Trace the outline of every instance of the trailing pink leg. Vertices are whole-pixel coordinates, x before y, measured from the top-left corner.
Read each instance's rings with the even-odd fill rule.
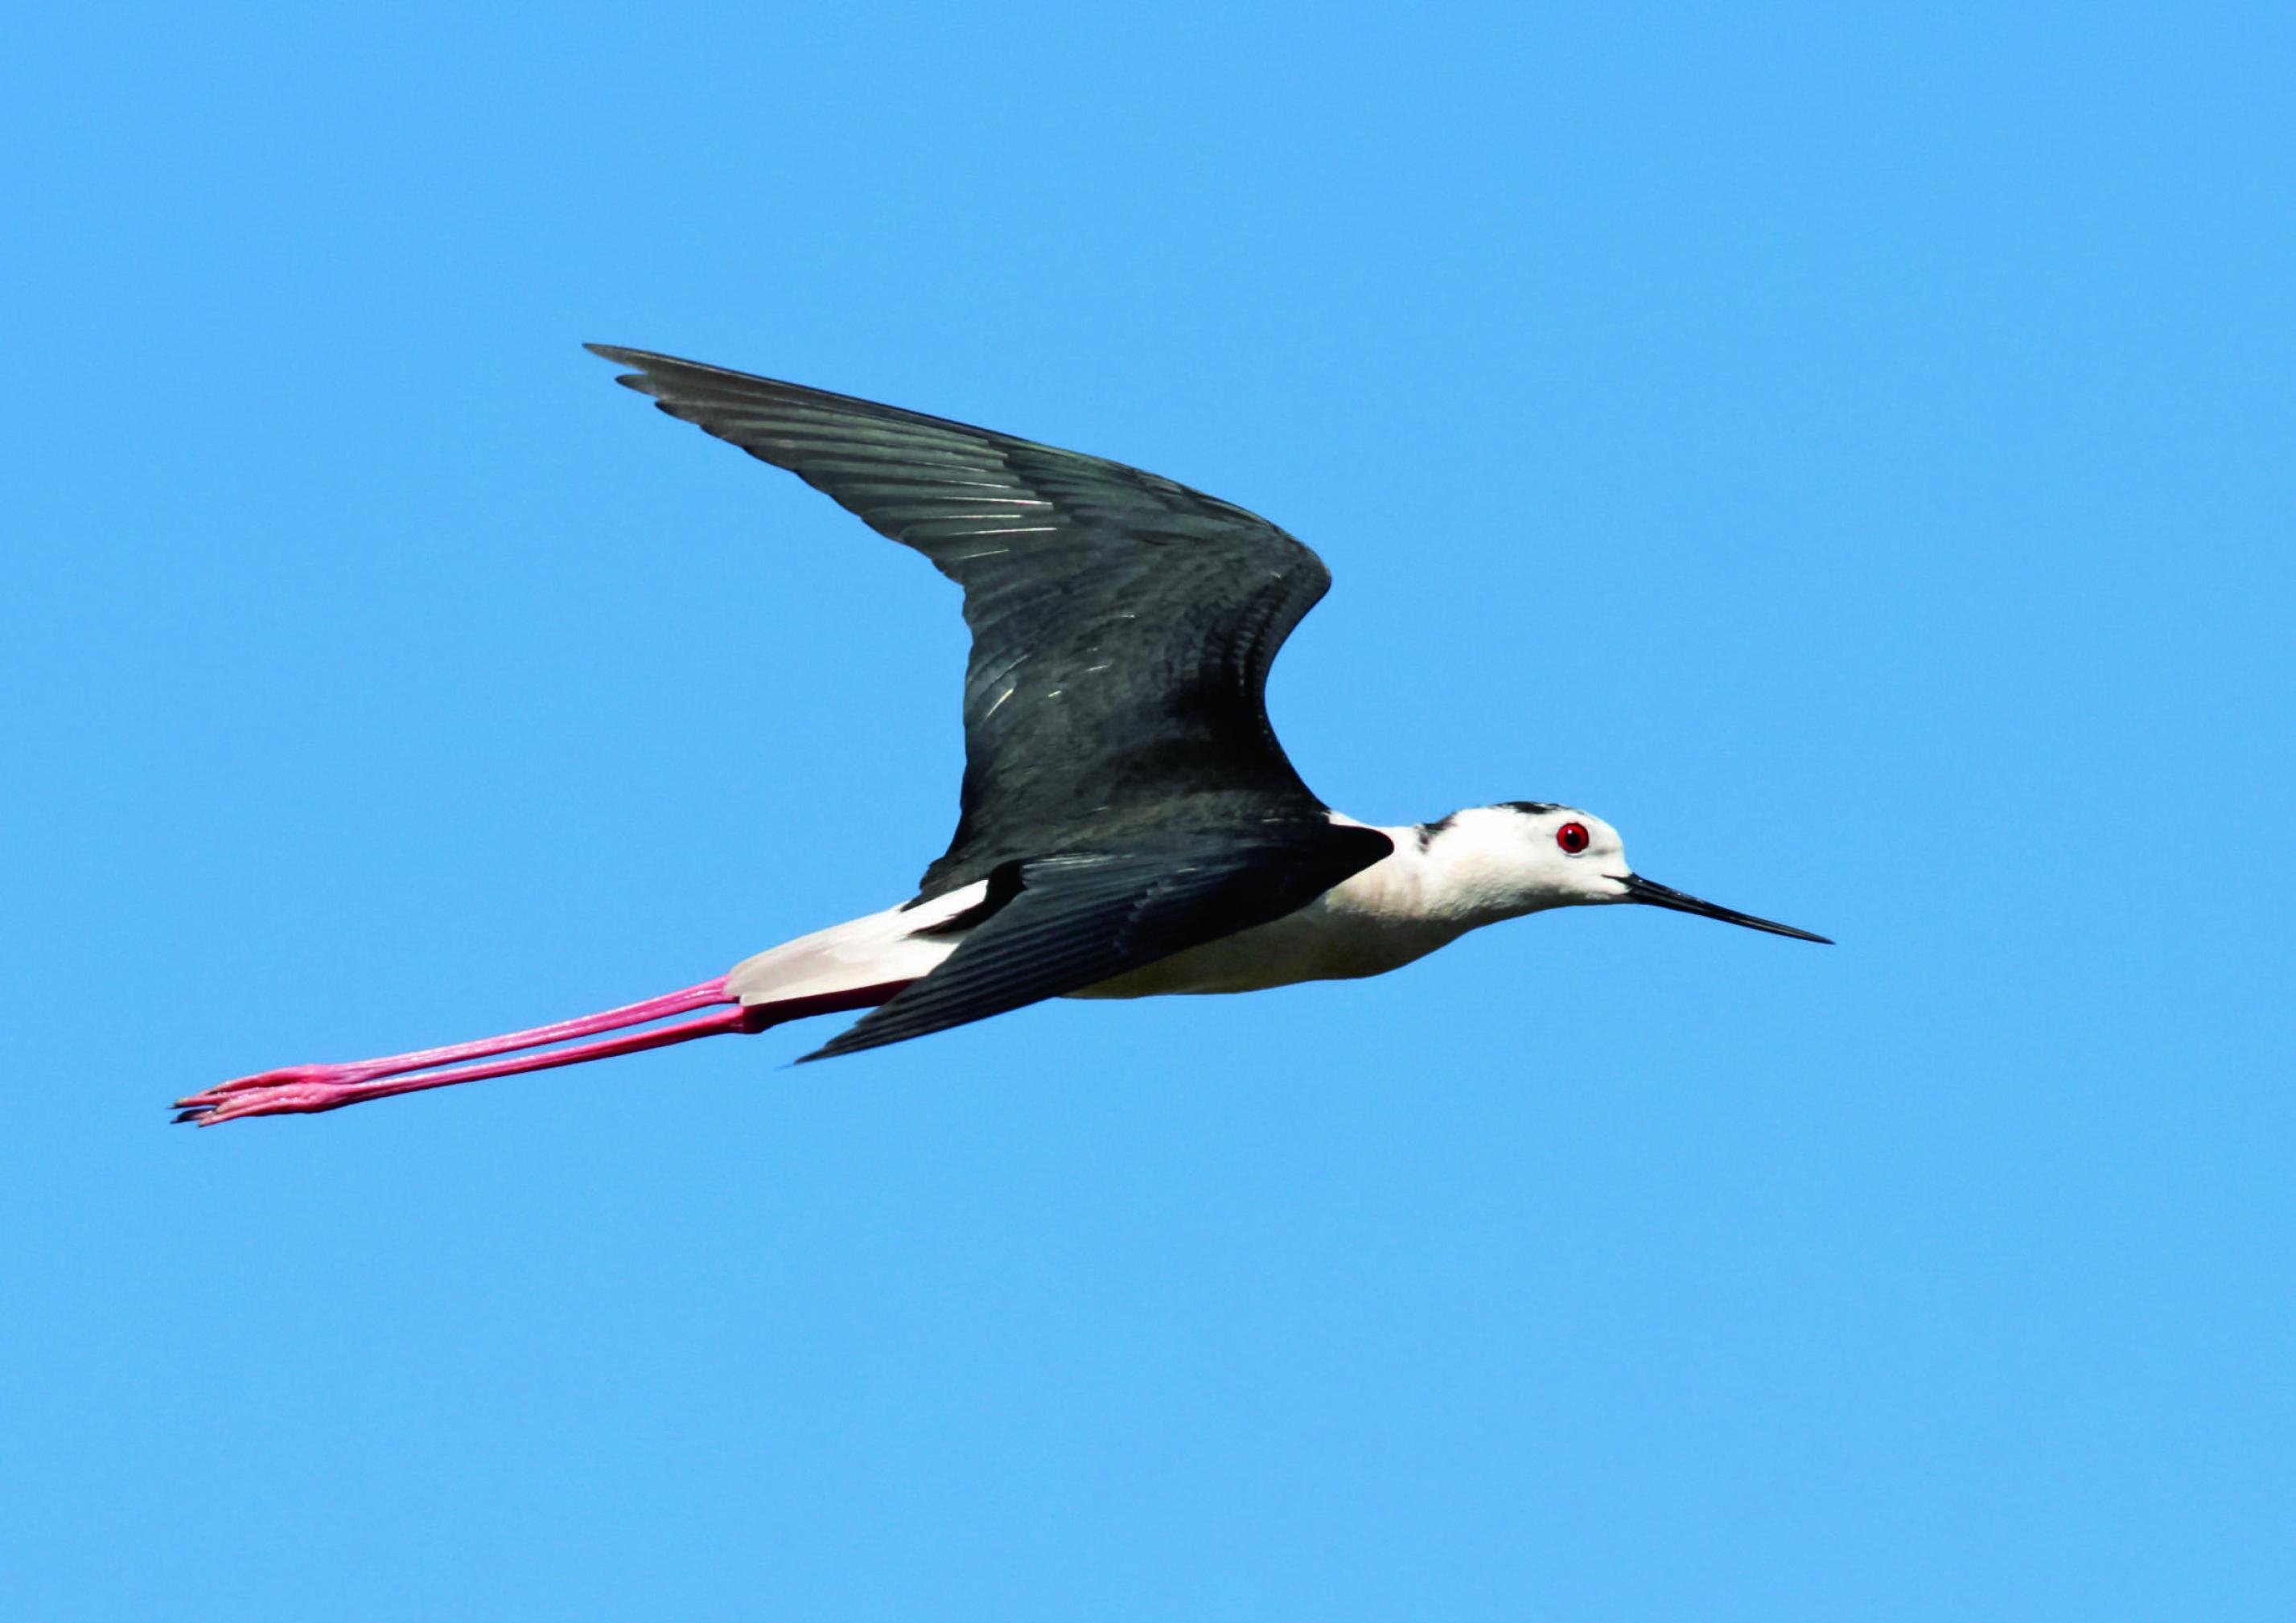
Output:
[[[618,1030],[732,1000],[722,977],[628,1005],[564,1021],[465,1043],[353,1062],[284,1067],[226,1081],[205,1091],[211,1095],[267,1087],[291,1083],[362,1081],[570,1040],[606,1031]]]
[[[263,1074],[266,1078],[242,1078],[178,1101],[179,1119],[205,1127],[244,1116],[320,1112],[373,1099],[522,1072],[554,1068],[746,1029],[746,1012],[736,1006],[665,1027],[496,1059],[429,1069],[374,1070],[372,1064],[300,1066]]]
[[[567,1021],[467,1043],[356,1062],[289,1066],[227,1081],[177,1101],[178,1121],[207,1126],[244,1116],[320,1112],[375,1098],[596,1060],[721,1034],[754,1032],[807,1015],[875,1006],[901,988],[906,980],[749,1006],[740,1005],[720,978],[655,998]],[[621,1036],[597,1037],[717,1004],[732,1005],[701,1017]]]

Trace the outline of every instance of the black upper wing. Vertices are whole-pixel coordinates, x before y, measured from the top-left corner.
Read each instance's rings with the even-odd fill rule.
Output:
[[[1005,865],[991,882],[991,891],[1016,887],[1003,906],[971,931],[944,963],[806,1059],[832,1057],[922,1036],[1092,986],[1201,943],[1282,917],[1393,850],[1391,840],[1377,830],[1317,820],[1314,824],[1266,830],[1254,839],[1181,832],[1153,836],[1119,854],[1070,853]]]
[[[959,824],[950,847],[922,877],[927,897],[981,879],[1000,864],[1058,851],[1123,848],[1159,828],[1230,828],[1320,819],[1323,808],[1285,758],[1265,715],[1264,685],[1276,650],[1330,585],[1324,563],[1294,537],[1241,508],[1141,470],[909,411],[644,352],[592,345],[593,351],[634,371],[619,381],[655,398],[661,409],[804,479],[887,536],[915,549],[961,586],[972,640],[963,701],[967,750]]]

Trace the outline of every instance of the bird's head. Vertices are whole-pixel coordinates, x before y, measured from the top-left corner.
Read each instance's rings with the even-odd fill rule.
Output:
[[[1578,808],[1544,802],[1509,802],[1461,811],[1425,828],[1426,848],[1464,910],[1496,917],[1569,906],[1635,902],[1688,913],[1795,939],[1831,944],[1826,938],[1704,901],[1638,876],[1627,863],[1620,833],[1603,819]]]

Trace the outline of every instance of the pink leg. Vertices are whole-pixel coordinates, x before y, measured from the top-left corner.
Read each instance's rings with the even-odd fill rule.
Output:
[[[178,1121],[207,1126],[244,1116],[319,1112],[375,1098],[575,1063],[733,1032],[754,1032],[806,1015],[874,1006],[902,988],[903,981],[749,1007],[736,1004],[721,978],[655,998],[569,1021],[468,1043],[357,1062],[291,1066],[227,1081],[177,1101]],[[625,1029],[715,1004],[733,1004],[697,1019],[585,1043],[569,1040]]]
[[[556,1043],[644,1024],[675,1014],[731,1001],[722,977],[628,1005],[564,1021],[471,1042],[348,1063],[291,1066],[235,1078],[205,1091],[217,1095],[301,1083],[354,1083]]]

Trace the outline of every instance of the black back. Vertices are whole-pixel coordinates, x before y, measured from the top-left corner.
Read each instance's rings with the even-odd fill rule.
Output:
[[[972,641],[964,694],[966,758],[958,826],[947,851],[925,872],[920,889],[929,898],[987,877],[999,865],[1055,852],[1124,849],[1160,830],[1292,830],[1320,845],[1325,810],[1289,764],[1267,719],[1263,689],[1283,640],[1329,587],[1329,571],[1305,545],[1244,509],[1136,468],[901,409],[645,352],[593,345],[593,351],[633,371],[619,381],[655,398],[661,409],[807,480],[883,534],[920,552],[962,587]]]

